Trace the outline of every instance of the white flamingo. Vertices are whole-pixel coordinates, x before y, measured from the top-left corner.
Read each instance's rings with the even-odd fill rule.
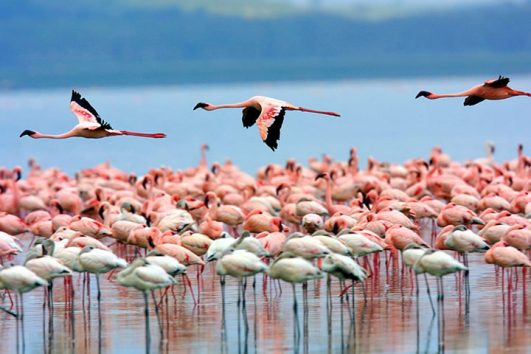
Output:
[[[101,293],[99,281],[99,274],[106,273],[117,268],[123,268],[127,267],[127,262],[113,254],[112,252],[99,249],[92,246],[87,246],[82,249],[78,256],[78,261],[84,272],[95,274],[98,294],[96,295],[99,302],[101,299]]]
[[[50,134],[45,134],[30,130],[24,130],[19,137],[28,136],[35,139],[45,138],[56,139],[65,139],[73,137],[77,137],[90,138],[94,139],[115,136],[123,136],[128,135],[133,136],[153,138],[163,138],[167,136],[162,133],[151,134],[147,133],[132,132],[123,130],[116,130],[112,128],[110,124],[102,119],[97,112],[85,98],[82,98],[78,92],[72,90],[70,106],[71,110],[80,122],[72,129],[66,133],[54,135]]]

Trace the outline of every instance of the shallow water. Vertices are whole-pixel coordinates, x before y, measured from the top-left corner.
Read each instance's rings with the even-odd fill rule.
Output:
[[[230,158],[251,174],[260,166],[273,162],[282,163],[290,156],[302,161],[325,152],[337,158],[346,158],[350,146],[358,146],[361,162],[370,155],[380,160],[399,162],[415,156],[427,156],[432,145],[439,145],[455,159],[464,160],[482,156],[484,142],[489,139],[497,144],[496,158],[500,161],[513,158],[517,143],[526,143],[531,133],[529,115],[530,99],[521,97],[499,102],[484,102],[474,107],[463,107],[461,99],[430,101],[413,98],[419,89],[458,91],[486,78],[466,78],[324,82],[125,88],[78,88],[108,121],[119,129],[168,132],[168,138],[163,140],[124,138],[93,140],[46,141],[17,138],[21,130],[30,129],[53,133],[67,130],[76,122],[68,107],[70,90],[0,92],[0,166],[23,165],[27,158],[34,157],[45,167],[57,166],[70,173],[106,161],[126,170],[141,173],[154,166],[165,165],[178,169],[195,164],[199,157],[198,145],[209,142],[209,161]],[[262,276],[257,276],[255,289],[248,284],[245,311],[237,303],[238,285],[235,279],[227,280],[224,322],[219,281],[211,264],[203,272],[200,303],[195,306],[189,290],[185,293],[181,278],[163,311],[163,337],[159,333],[153,305],[150,301],[151,351],[179,353],[322,353],[373,352],[432,353],[438,351],[438,318],[433,316],[421,277],[418,322],[415,290],[409,274],[402,275],[399,268],[391,268],[387,275],[382,255],[379,272],[367,281],[367,303],[360,287],[356,285],[355,320],[351,320],[352,302],[340,301],[338,281],[333,280],[331,307],[327,306],[326,279],[309,284],[308,313],[304,316],[301,286],[297,286],[299,337],[294,329],[293,295],[289,284],[282,284],[282,290],[269,284],[264,294]],[[122,288],[113,280],[101,279],[102,299],[99,313],[94,278],[90,283],[90,298],[83,308],[80,276],[75,275],[76,292],[73,328],[69,311],[66,307],[62,281],[57,279],[54,293],[55,305],[51,323],[42,313],[43,289],[38,289],[24,296],[25,310],[25,353],[47,353],[141,353],[146,351],[143,296],[138,291]],[[522,292],[522,275],[519,271],[517,288],[509,294],[503,290],[501,272],[484,263],[481,254],[470,255],[471,298],[467,302],[462,287],[454,276],[445,277],[445,351],[450,352],[529,352],[531,345],[528,306],[529,295]],[[260,140],[256,128],[242,129],[239,111],[191,112],[196,101],[235,102],[257,94],[281,98],[312,108],[340,111],[342,118],[323,118],[292,112],[285,121],[278,150],[274,154]],[[0,313],[1,352],[17,352],[16,321],[5,313]],[[514,88],[531,87],[531,76],[514,78]],[[195,268],[189,274],[196,293]],[[430,280],[434,300],[436,289],[435,280]],[[1,306],[9,306],[9,299],[4,298]]]
[[[281,289],[270,282],[264,291],[262,276],[257,276],[255,288],[250,278],[247,285],[245,306],[238,304],[238,282],[234,279],[227,279],[224,322],[220,285],[212,264],[207,265],[202,277],[202,287],[199,304],[195,305],[189,290],[185,292],[182,279],[161,305],[163,336],[159,331],[153,305],[150,299],[150,351],[172,353],[335,353],[368,352],[433,353],[439,351],[467,353],[529,352],[531,345],[529,335],[531,328],[528,310],[529,290],[524,294],[521,269],[513,276],[512,291],[508,293],[506,279],[503,291],[501,271],[495,272],[494,267],[484,263],[481,254],[470,255],[470,298],[467,302],[462,284],[454,275],[444,278],[444,348],[439,347],[438,317],[433,317],[423,281],[420,277],[420,292],[418,319],[414,279],[408,272],[403,274],[398,266],[391,266],[387,273],[383,255],[380,260],[380,269],[366,283],[367,303],[360,285],[356,285],[353,310],[350,290],[348,300],[339,298],[340,287],[336,279],[332,281],[330,307],[327,298],[327,278],[310,283],[308,287],[308,311],[305,317],[301,285],[297,286],[298,309],[297,314],[298,332],[294,320],[292,288],[289,284],[281,283]],[[74,328],[64,297],[62,280],[55,280],[55,304],[51,321],[43,313],[43,289],[37,289],[24,296],[25,314],[25,353],[31,353],[141,353],[146,352],[145,326],[142,295],[137,291],[120,287],[116,282],[101,275],[101,309],[99,313],[94,278],[90,282],[90,296],[83,304],[80,277],[75,275],[76,292],[74,310]],[[0,312],[0,337],[2,341],[2,352],[22,352],[22,347],[16,347],[16,321],[9,315]],[[187,270],[197,297],[196,271],[192,267]],[[430,278],[429,282],[435,303],[436,288],[434,279]],[[531,285],[529,271],[526,278],[526,287]],[[3,306],[9,306],[9,300],[4,297]]]

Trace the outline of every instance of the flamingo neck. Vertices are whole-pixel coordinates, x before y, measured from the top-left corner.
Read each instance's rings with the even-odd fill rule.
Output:
[[[67,132],[62,134],[53,135],[55,134],[45,134],[37,132],[31,135],[31,138],[38,139],[46,138],[51,139],[64,139],[69,138],[75,136],[74,132],[72,131]]]
[[[429,98],[432,99],[446,98],[453,97],[463,97],[468,96],[471,94],[466,91],[464,92],[456,93],[440,94],[432,93]]]
[[[326,184],[325,199],[325,203],[329,213],[331,214],[329,215],[333,215],[333,210],[332,191],[332,187],[330,178],[326,178]]]
[[[201,150],[201,157],[199,165],[202,167],[208,168],[208,164],[206,154],[206,148],[202,147]]]
[[[247,102],[239,102],[241,103],[225,104],[219,105],[215,105],[211,104],[209,107],[209,110],[214,110],[228,108],[243,108],[248,106]]]

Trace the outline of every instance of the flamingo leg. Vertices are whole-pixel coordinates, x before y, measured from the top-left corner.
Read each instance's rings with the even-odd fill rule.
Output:
[[[145,308],[144,314],[145,316],[145,335],[146,349],[146,353],[149,353],[150,343],[150,335],[149,314],[149,306],[147,292],[143,292]]]
[[[435,317],[436,312],[435,311],[435,307],[434,307],[431,295],[431,293],[427,277],[426,273],[424,273],[424,277],[426,285],[427,291],[428,296],[430,304],[432,311],[432,317]]]
[[[161,338],[162,340],[163,338],[163,330],[162,321],[160,317],[159,311],[159,307],[157,306],[157,302],[155,296],[154,291],[151,291],[152,299],[155,307],[155,311],[160,332]]]

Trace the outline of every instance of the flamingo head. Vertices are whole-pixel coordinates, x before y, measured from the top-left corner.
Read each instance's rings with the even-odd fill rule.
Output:
[[[326,180],[327,180],[331,177],[327,174],[329,173],[324,172],[326,173],[322,173],[318,174],[315,178],[315,181],[317,181],[317,180],[322,178]]]
[[[201,102],[197,103],[194,107],[193,110],[197,110],[195,109],[201,108],[205,110],[211,110],[210,104],[208,103]]]
[[[31,130],[24,130],[19,136],[19,137],[23,137],[23,136],[27,135],[31,137],[36,134],[36,132]]]
[[[431,92],[425,91],[420,91],[416,96],[415,98],[418,99],[416,98],[422,97],[431,98],[429,97],[433,94]]]

